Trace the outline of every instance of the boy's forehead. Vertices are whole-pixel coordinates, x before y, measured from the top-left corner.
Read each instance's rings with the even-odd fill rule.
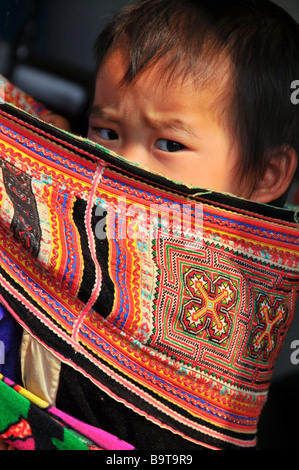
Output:
[[[183,87],[193,85],[194,91],[200,92],[206,89],[213,90],[214,96],[219,91],[225,87],[227,93],[227,86],[233,82],[233,69],[230,59],[227,54],[221,54],[218,59],[205,57],[199,57],[198,62],[192,70],[185,66],[184,62],[173,67],[169,65],[171,58],[167,57],[162,57],[151,63],[134,77],[127,79],[127,72],[130,66],[130,60],[128,54],[121,47],[112,51],[108,54],[98,70],[97,80],[102,80],[104,74],[109,73],[113,80],[119,82],[120,85],[135,82],[141,77],[145,80],[151,80],[164,83],[163,85],[171,86],[173,84],[178,87]]]
[[[128,60],[125,55],[120,49],[116,49],[109,53],[104,60],[98,70],[97,76],[97,80],[102,80],[107,72],[113,76],[115,81],[121,82],[124,79],[125,71],[128,65]]]
[[[191,99],[202,98],[201,105],[209,107],[209,110],[218,115],[223,115],[223,110],[228,109],[232,100],[233,82],[232,66],[228,57],[221,57],[218,62],[214,61],[208,64],[206,58],[197,68],[198,74],[192,72],[188,73],[184,72],[180,73],[179,67],[177,70],[169,70],[167,58],[163,57],[143,70],[135,79],[131,81],[125,79],[129,64],[129,57],[123,49],[119,48],[108,54],[98,70],[97,79],[97,87],[100,91],[103,85],[103,80],[106,79],[106,83],[111,87],[125,88],[134,85],[136,89],[146,86],[149,91],[154,94],[157,88],[163,88],[165,95],[182,92],[187,99]]]

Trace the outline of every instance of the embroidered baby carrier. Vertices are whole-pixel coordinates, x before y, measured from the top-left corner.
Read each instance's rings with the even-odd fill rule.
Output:
[[[171,441],[176,449],[202,448],[219,449],[255,448],[256,444],[257,423],[266,399],[275,362],[293,317],[299,282],[299,257],[298,230],[292,211],[250,202],[226,195],[193,189],[148,172],[90,142],[59,130],[11,106],[2,104],[0,114],[0,297],[2,303],[24,329],[66,367],[72,376],[89,384],[93,392],[89,397],[92,407],[101,409],[101,415],[108,414],[103,428],[140,449],[169,448]],[[68,403],[60,399],[60,408]],[[76,387],[76,379],[70,386]]]

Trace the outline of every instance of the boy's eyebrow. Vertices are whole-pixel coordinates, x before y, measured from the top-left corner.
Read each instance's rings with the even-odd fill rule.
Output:
[[[193,129],[191,128],[179,118],[167,118],[161,117],[162,118],[157,118],[145,117],[148,124],[155,129],[172,129],[182,131],[195,137],[199,137],[195,133]],[[117,112],[115,112],[112,110],[105,110],[101,105],[95,105],[91,107],[89,114],[89,118],[98,118],[107,119],[111,121],[119,122],[121,120]]]
[[[196,137],[196,135],[193,129],[192,129],[185,123],[180,119],[178,118],[148,118],[148,121],[151,126],[155,129],[172,129],[176,130],[181,131],[194,137]]]
[[[102,106],[98,105],[93,105],[90,109],[88,118],[100,118],[105,119],[105,118],[113,121],[117,121],[117,113],[114,113],[112,110],[107,112]]]

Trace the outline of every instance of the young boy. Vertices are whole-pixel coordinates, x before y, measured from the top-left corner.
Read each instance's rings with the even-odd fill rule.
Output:
[[[297,24],[281,8],[266,0],[197,0],[143,0],[134,3],[118,13],[99,36],[96,43],[97,73],[94,99],[90,115],[88,137],[132,162],[186,185],[227,193],[262,203],[282,204],[296,170],[299,145],[299,110],[291,102],[291,84],[299,75],[299,30]],[[180,431],[173,433],[164,425],[159,426],[137,413],[130,413],[124,404],[103,393],[88,380],[66,365],[60,369],[57,359],[52,361],[52,375],[47,373],[46,353],[39,353],[43,358],[45,376],[52,377],[51,386],[59,381],[59,392],[56,398],[56,406],[88,423],[108,430],[142,449],[186,449],[197,448],[197,443],[180,439]],[[228,430],[232,442],[237,441],[236,436]],[[216,439],[219,431],[213,429]]]
[[[229,193],[263,203],[272,203],[285,195],[297,166],[299,109],[290,102],[291,83],[299,74],[298,25],[280,8],[269,1],[235,0],[224,2],[215,0],[201,1],[152,0],[137,2],[121,11],[99,36],[95,48],[98,69],[93,106],[91,111],[88,137],[128,159],[174,180],[189,185]]]

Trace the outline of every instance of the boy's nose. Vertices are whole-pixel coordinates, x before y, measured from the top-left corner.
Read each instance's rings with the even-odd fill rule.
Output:
[[[148,153],[145,148],[141,145],[134,144],[130,144],[128,145],[124,145],[120,150],[120,155],[129,161],[133,163],[137,163],[143,166],[147,166],[148,157]]]

